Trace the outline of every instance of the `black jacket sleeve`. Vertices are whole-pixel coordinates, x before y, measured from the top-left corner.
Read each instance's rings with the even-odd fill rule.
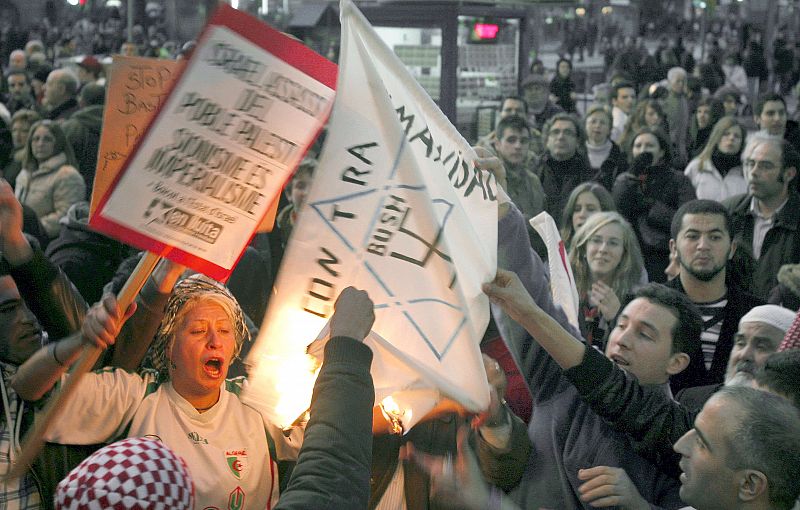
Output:
[[[38,319],[44,330],[48,332],[51,340],[60,339],[78,331],[88,308],[87,304],[63,272],[54,264],[48,260],[40,249],[34,247],[34,253],[31,260],[10,269],[10,274],[14,280],[22,297],[27,305]]]
[[[652,462],[671,477],[678,478],[680,471],[678,464],[680,457],[671,447],[680,437],[693,428],[695,414],[668,396],[660,386],[643,386],[593,347],[587,347],[581,364],[565,371],[565,376],[577,389],[582,399],[614,428],[625,433],[631,438],[638,453]]]
[[[286,490],[281,496],[274,510],[301,509],[352,509],[367,508],[370,491],[370,471],[372,452],[372,409],[374,402],[374,389],[370,371],[372,352],[365,344],[349,338],[335,337],[326,344],[324,361],[315,385],[311,401],[310,416],[297,462]]]

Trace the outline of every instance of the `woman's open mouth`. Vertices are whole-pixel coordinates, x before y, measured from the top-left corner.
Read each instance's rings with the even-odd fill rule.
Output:
[[[222,376],[222,369],[223,365],[222,360],[223,359],[214,357],[215,358],[210,358],[205,362],[203,367],[206,374],[213,378],[218,378]]]

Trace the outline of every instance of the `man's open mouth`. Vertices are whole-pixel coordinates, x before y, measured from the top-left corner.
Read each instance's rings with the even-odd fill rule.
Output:
[[[613,362],[619,365],[624,366],[629,366],[630,364],[628,361],[621,357],[617,355],[611,355],[610,358]]]

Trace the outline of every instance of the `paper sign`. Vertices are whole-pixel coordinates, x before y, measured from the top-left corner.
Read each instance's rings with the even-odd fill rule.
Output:
[[[242,399],[262,411],[271,422],[286,426],[308,407],[314,380],[304,353],[333,312],[337,296],[348,284],[366,290],[375,304],[376,321],[367,342],[374,354],[372,369],[377,403],[391,397],[392,408],[408,431],[444,394],[475,413],[489,405],[489,392],[478,343],[488,323],[489,306],[480,284],[492,280],[496,270],[497,236],[497,188],[493,176],[474,167],[472,149],[350,2],[342,2],[342,45],[339,86],[326,142],[304,207],[295,226],[260,335],[249,356],[251,382]]]
[[[90,212],[93,215],[99,202],[106,193],[120,171],[125,161],[153,118],[172,87],[184,63],[174,61],[140,57],[127,57],[115,54],[110,70],[110,76],[108,80],[105,106],[103,114],[103,128],[98,153],[98,160],[91,197]]]
[[[193,55],[147,131],[89,222],[95,229],[135,246],[162,255],[219,279],[224,279],[230,272],[270,206],[328,117],[334,96],[336,66],[308,48],[243,13],[223,4],[209,22]]]

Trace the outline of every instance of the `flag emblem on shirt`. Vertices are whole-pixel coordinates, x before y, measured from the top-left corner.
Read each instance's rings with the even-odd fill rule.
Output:
[[[226,450],[225,453],[226,462],[232,474],[238,479],[242,479],[246,473],[248,465],[247,453],[246,449],[238,449],[236,450]]]

